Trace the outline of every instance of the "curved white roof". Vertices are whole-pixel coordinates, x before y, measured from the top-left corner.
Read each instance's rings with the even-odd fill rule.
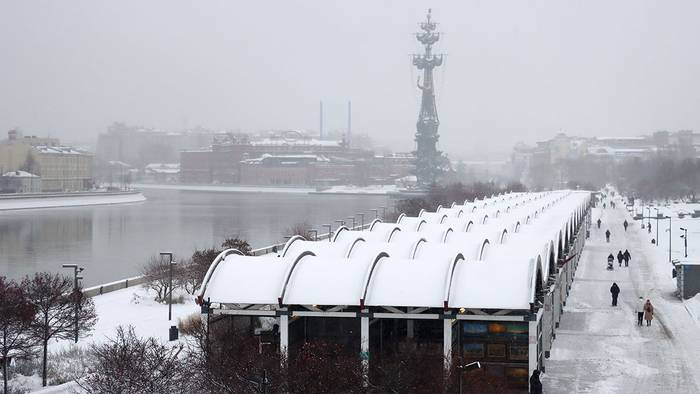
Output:
[[[423,219],[428,223],[434,223],[438,224],[443,223],[445,219],[446,220],[448,216],[446,213],[438,212],[432,212],[422,211],[419,217]]]
[[[281,291],[285,276],[294,260],[279,258],[274,255],[252,256],[229,255],[217,266],[216,270],[207,283],[204,299],[210,298],[215,302],[222,300],[244,304],[276,304]]]
[[[440,208],[439,212],[422,212],[421,217],[400,216],[398,223],[373,222],[369,231],[353,231],[343,228],[337,231],[333,241],[307,241],[297,237],[290,239],[279,256],[269,255],[254,257],[222,254],[211,266],[199,295],[214,302],[236,304],[337,305],[358,305],[362,302],[369,306],[444,307],[445,302],[453,308],[528,309],[538,286],[546,283],[551,264],[551,256],[558,260],[566,238],[571,242],[573,224],[579,220],[590,200],[590,193],[575,191],[507,194],[448,208]],[[479,220],[488,214],[490,219],[485,223]],[[472,220],[470,231],[464,231]],[[453,214],[464,211],[459,218]]]
[[[449,286],[452,266],[459,260],[463,259],[461,255],[456,255],[451,258],[442,258],[414,260],[394,258],[388,258],[381,261],[377,266],[369,284],[365,305],[371,306],[426,307],[432,307],[443,308],[446,300],[446,288]]]
[[[399,232],[401,228],[396,227],[389,229],[384,228],[377,231],[355,231],[345,230],[337,232],[332,243],[340,245],[347,245],[359,238],[361,238],[368,242],[386,242],[390,240],[394,233]],[[317,241],[321,243],[325,241]]]
[[[532,301],[531,290],[531,280],[532,270],[529,264],[495,264],[485,261],[462,261],[456,265],[452,280],[453,285],[450,292],[448,306],[452,308],[519,309],[529,309],[529,305]]]
[[[295,236],[288,240],[279,256],[282,257],[290,257],[297,256],[306,251],[312,251],[316,256],[333,257],[341,258],[346,257],[354,244],[358,242],[366,242],[362,237],[353,238],[349,237],[343,237],[342,241],[330,242],[326,240],[322,241],[308,241],[299,236]]]
[[[386,254],[377,254],[373,257],[352,259],[325,258],[314,256],[307,256],[301,259],[292,273],[287,284],[287,290],[282,300],[283,304],[298,305],[357,305],[362,297],[369,272],[374,264],[386,257]]]
[[[425,219],[420,217],[409,217],[404,215],[399,218],[398,224],[405,227],[403,228],[412,229],[409,231],[418,231],[422,225],[426,223]]]

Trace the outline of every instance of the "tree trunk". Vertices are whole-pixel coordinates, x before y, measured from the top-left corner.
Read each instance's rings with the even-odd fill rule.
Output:
[[[7,360],[7,354],[3,354],[3,371],[4,389],[3,393],[7,394],[8,392],[8,384],[7,365],[8,361]],[[3,329],[3,350],[4,352],[6,350],[4,346],[7,344],[7,329]],[[7,352],[9,353],[9,349]]]
[[[8,393],[8,384],[7,365],[7,359],[5,356],[3,359],[3,375],[4,385],[4,389],[3,393]]]
[[[44,340],[43,343],[43,358],[42,379],[42,385],[44,388],[47,384],[47,348],[48,340]]]

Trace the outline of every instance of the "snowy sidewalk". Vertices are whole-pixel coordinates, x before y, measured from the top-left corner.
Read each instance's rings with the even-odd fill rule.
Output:
[[[679,299],[674,296],[675,287],[671,275],[671,267],[661,248],[652,246],[647,234],[639,229],[639,222],[632,220],[623,208],[611,209],[595,208],[592,212],[594,225],[584,251],[549,359],[545,361],[546,371],[542,378],[546,393],[590,392],[595,393],[697,393],[700,386],[700,330]],[[651,300],[657,313],[650,327],[636,325],[635,303],[640,295]],[[632,256],[629,267],[619,267],[616,259],[614,272],[606,270],[607,255],[629,249]],[[621,289],[617,307],[611,306],[610,287],[615,281]],[[609,228],[612,234],[611,242],[606,244],[604,233]],[[630,224],[626,234],[621,224],[626,218]],[[601,229],[596,229],[595,222],[600,217],[602,221]]]

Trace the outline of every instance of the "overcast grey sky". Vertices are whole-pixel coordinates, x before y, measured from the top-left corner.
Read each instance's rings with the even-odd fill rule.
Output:
[[[69,139],[92,138],[114,120],[171,130],[194,125],[225,129],[318,129],[318,101],[325,100],[327,129],[345,127],[345,100],[353,100],[353,128],[400,150],[412,150],[419,99],[415,85],[417,74],[407,55],[420,49],[412,35],[429,6],[444,35],[437,48],[449,56],[436,75],[442,149],[456,157],[467,159],[475,152],[509,150],[515,142],[549,138],[560,130],[579,135],[636,135],[660,129],[700,129],[700,2],[673,0],[643,1],[520,1],[252,1],[58,1],[4,0],[0,2],[0,131],[16,127],[35,134],[49,134]]]

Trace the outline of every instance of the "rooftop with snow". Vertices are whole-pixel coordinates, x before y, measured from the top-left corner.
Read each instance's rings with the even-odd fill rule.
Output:
[[[222,252],[211,265],[199,294],[201,300],[207,300],[217,309],[237,308],[243,305],[267,305],[272,308],[294,306],[327,306],[452,308],[530,310],[536,299],[536,292],[546,286],[550,274],[556,273],[556,262],[564,257],[564,251],[584,215],[590,199],[590,192],[565,190],[539,193],[514,193],[438,208],[435,212],[423,211],[416,217],[401,215],[395,223],[386,223],[376,220],[364,229],[355,231],[341,226],[327,241],[309,241],[296,235],[277,253],[260,256],[244,256],[232,249]]]

